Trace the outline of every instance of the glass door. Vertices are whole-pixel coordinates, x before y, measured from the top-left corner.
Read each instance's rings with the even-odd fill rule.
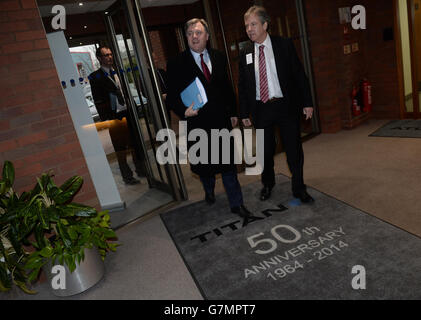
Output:
[[[421,98],[421,63],[419,62],[421,54],[421,0],[398,0],[397,3],[400,34],[400,51],[399,55],[401,60],[401,77],[403,78],[402,85],[402,93],[403,107],[401,113],[404,118],[412,118],[419,119],[421,116],[420,110]]]
[[[156,139],[156,134],[160,129],[169,127],[168,121],[161,97],[159,85],[156,81],[156,76],[148,45],[148,41],[142,31],[142,17],[134,2],[130,1],[122,1],[121,5],[106,14],[106,22],[112,45],[119,76],[122,81],[122,88],[129,101],[128,116],[136,133],[136,150],[145,161],[148,181],[150,187],[155,187],[167,192],[172,192],[177,200],[186,199],[187,195],[185,190],[183,178],[178,164],[170,164],[162,165],[157,161],[156,152],[159,145]]]

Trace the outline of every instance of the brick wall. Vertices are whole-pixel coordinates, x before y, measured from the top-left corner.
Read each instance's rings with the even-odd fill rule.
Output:
[[[97,196],[84,159],[59,81],[35,0],[12,0],[0,2],[0,68],[2,75],[0,82],[0,163],[9,160],[14,163],[16,174],[15,189],[19,192],[31,189],[34,185],[38,176],[50,170],[54,171],[56,184],[60,184],[73,175],[81,175],[84,179],[84,185],[75,200],[79,202],[99,208]]]
[[[317,94],[322,132],[335,132],[343,128],[351,128],[359,124],[363,118],[352,116],[350,95],[353,83],[357,83],[366,76],[372,84],[373,110],[370,117],[385,118],[399,117],[399,98],[398,79],[395,50],[395,41],[383,41],[383,28],[393,27],[394,19],[393,1],[373,0],[365,0],[357,2],[365,7],[367,14],[367,30],[353,30],[349,23],[349,36],[344,36],[343,25],[339,24],[338,7],[351,7],[358,3],[354,1],[340,0],[334,4],[329,0],[316,1],[306,1],[307,22],[310,39],[315,85]],[[343,49],[344,45],[358,42],[360,51],[345,55]]]

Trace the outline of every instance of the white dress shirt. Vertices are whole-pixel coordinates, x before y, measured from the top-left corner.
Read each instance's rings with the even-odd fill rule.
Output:
[[[277,72],[276,67],[275,59],[272,46],[272,44],[269,34],[266,38],[262,44],[254,43],[255,47],[255,67],[256,89],[256,100],[260,100],[260,87],[259,64],[259,47],[264,44],[264,49],[266,69],[268,83],[269,95],[269,99],[275,98],[279,98],[283,97],[282,89],[281,89]]]
[[[212,74],[212,66],[208,51],[206,49],[201,53],[203,53],[203,57],[204,61],[207,66],[209,70],[210,74]],[[201,64],[201,60],[200,53],[198,53],[190,49],[191,52],[195,61],[199,68],[203,72]]]

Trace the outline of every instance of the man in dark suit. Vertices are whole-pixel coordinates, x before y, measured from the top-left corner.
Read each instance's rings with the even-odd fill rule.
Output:
[[[227,73],[227,61],[223,54],[215,50],[206,48],[209,37],[208,25],[204,19],[192,19],[185,24],[185,32],[187,37],[189,48],[167,63],[168,87],[167,102],[181,119],[187,121],[187,134],[196,129],[201,129],[206,132],[208,139],[208,157],[204,163],[193,164],[190,158],[191,170],[199,176],[205,192],[205,200],[212,205],[215,201],[214,189],[215,185],[215,175],[221,173],[223,182],[228,198],[232,212],[244,216],[249,216],[250,212],[245,208],[240,185],[237,178],[237,173],[233,155],[233,141],[227,150],[220,150],[219,164],[211,164],[211,129],[227,129],[231,131],[233,126],[237,125],[238,121],[235,108],[235,97]],[[193,110],[193,103],[187,108],[183,103],[179,94],[194,81],[197,76],[205,88],[208,101],[201,109]],[[222,164],[222,153],[230,153],[230,163]],[[188,141],[188,150],[196,142]]]
[[[122,93],[120,80],[112,65],[114,65],[113,56],[110,48],[104,46],[97,49],[96,54],[98,60],[101,66],[98,70],[90,74],[89,77],[93,99],[101,121],[105,121],[110,120],[109,132],[112,143],[116,153],[119,166],[125,184],[132,185],[140,183],[140,181],[134,178],[132,170],[129,166],[126,158],[128,149],[130,149],[138,177],[145,176],[145,168],[144,163],[137,155],[132,144],[130,122],[127,118],[127,109],[125,100]]]
[[[265,9],[260,6],[253,6],[245,13],[244,17],[246,32],[251,41],[240,54],[239,69],[239,84],[240,116],[245,126],[252,126],[250,115],[256,129],[264,129],[264,167],[261,178],[263,186],[259,197],[262,201],[268,199],[275,184],[274,164],[275,142],[274,126],[279,126],[289,168],[292,174],[292,192],[294,197],[299,199],[304,203],[310,203],[315,200],[307,193],[303,178],[303,172],[304,156],[301,142],[300,129],[300,116],[303,112],[308,120],[313,115],[312,100],[309,83],[291,40],[279,37],[270,36],[267,31],[270,18]]]

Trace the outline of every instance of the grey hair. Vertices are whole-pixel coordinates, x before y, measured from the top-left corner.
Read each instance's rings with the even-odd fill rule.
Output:
[[[194,18],[186,22],[184,28],[185,34],[187,34],[187,31],[190,26],[195,24],[200,23],[204,26],[204,28],[207,33],[207,34],[211,34],[209,32],[209,28],[207,23],[204,19]]]
[[[245,20],[247,18],[252,14],[256,14],[260,20],[263,25],[266,21],[269,26],[271,19],[265,8],[262,6],[255,5],[251,7],[250,7],[244,15]]]

